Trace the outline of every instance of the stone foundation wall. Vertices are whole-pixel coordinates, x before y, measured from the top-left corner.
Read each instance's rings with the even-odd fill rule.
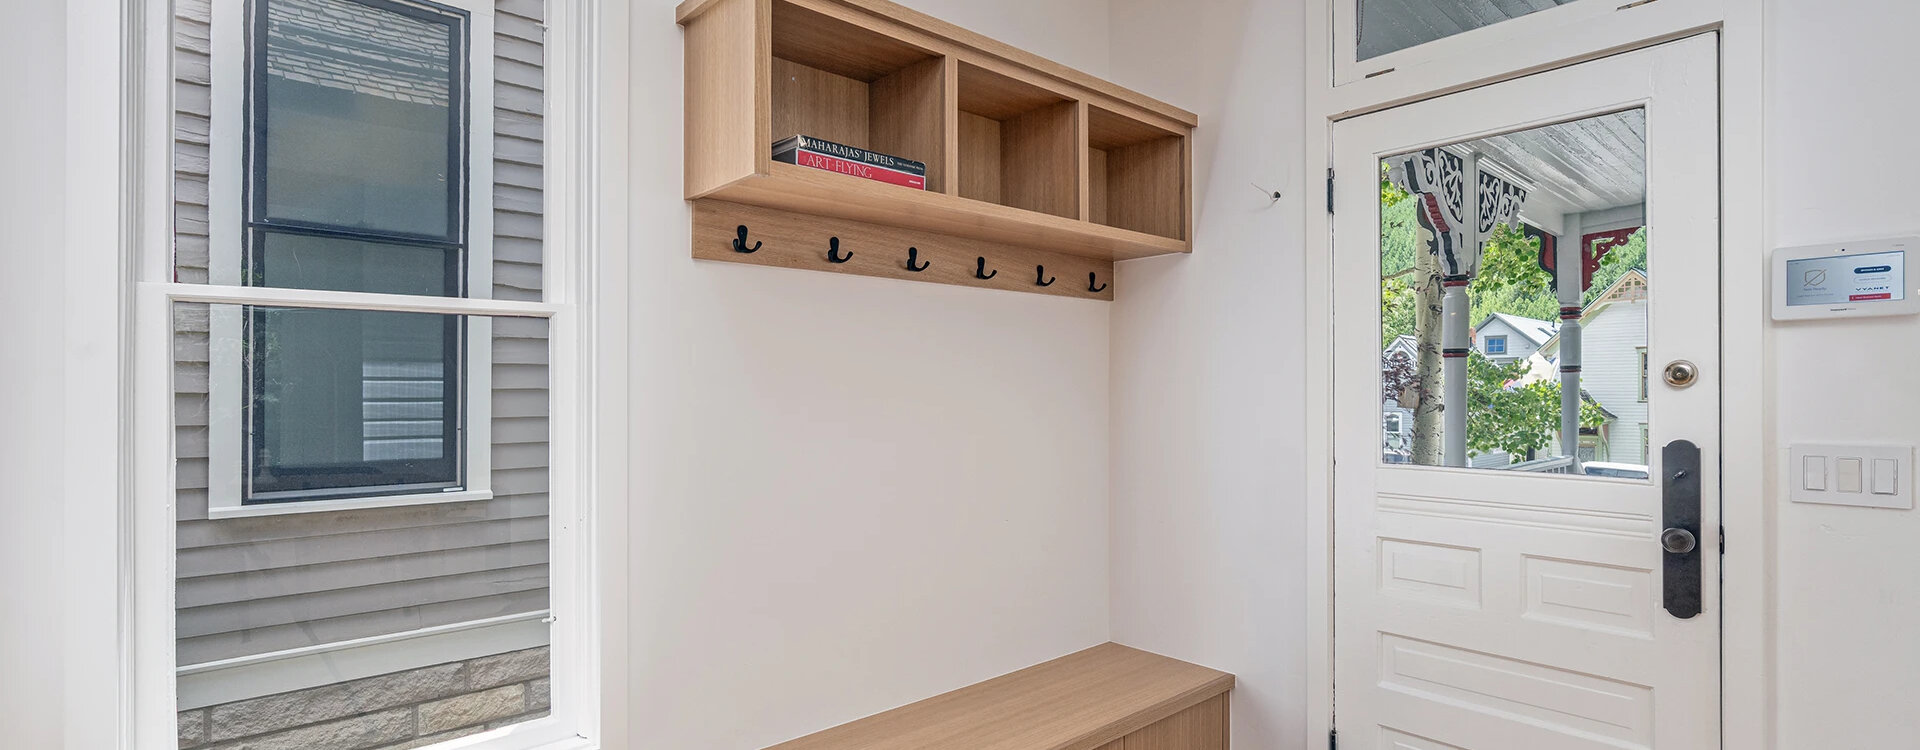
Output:
[[[400,750],[419,747],[545,716],[550,706],[549,648],[540,647],[459,662],[453,662],[341,683],[178,712],[178,737],[180,750]]]

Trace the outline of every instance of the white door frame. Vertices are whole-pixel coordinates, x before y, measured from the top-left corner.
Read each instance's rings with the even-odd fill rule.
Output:
[[[1324,196],[1334,120],[1707,31],[1719,34],[1721,82],[1721,256],[1722,465],[1766,467],[1762,471],[1722,472],[1722,522],[1729,541],[1722,562],[1722,747],[1746,750],[1774,750],[1774,518],[1771,500],[1780,481],[1773,416],[1765,398],[1772,384],[1763,365],[1768,344],[1765,248],[1770,246],[1765,207],[1762,0],[1706,0],[1709,5],[1679,13],[1678,6],[1694,0],[1659,0],[1677,11],[1672,17],[1646,14],[1596,35],[1563,35],[1555,48],[1524,42],[1470,58],[1432,61],[1417,71],[1403,71],[1334,87],[1333,7],[1339,0],[1307,0],[1305,18],[1316,30],[1306,34],[1305,166],[1299,188],[1302,195]],[[1331,218],[1313,198],[1304,214],[1305,361],[1323,364],[1306,368],[1306,420],[1307,574],[1306,650],[1308,703],[1303,747],[1323,747],[1332,723],[1332,383]]]

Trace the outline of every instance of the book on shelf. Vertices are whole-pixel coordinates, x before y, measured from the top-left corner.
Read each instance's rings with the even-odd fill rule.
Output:
[[[926,169],[924,163],[800,135],[796,135],[775,143],[773,147],[773,160],[785,163],[844,174],[880,182],[924,190]]]

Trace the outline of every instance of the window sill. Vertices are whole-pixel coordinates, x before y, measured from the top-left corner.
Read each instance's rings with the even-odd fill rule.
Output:
[[[216,506],[208,508],[208,517],[213,520],[327,512],[332,511],[395,507],[490,500],[495,495],[489,490],[463,490],[456,491],[328,500],[296,501],[258,505]]]

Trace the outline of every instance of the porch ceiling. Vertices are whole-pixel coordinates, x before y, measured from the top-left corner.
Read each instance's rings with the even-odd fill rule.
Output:
[[[1522,213],[1530,216],[1590,212],[1642,204],[1646,194],[1646,134],[1644,110],[1635,109],[1503,135],[1484,138],[1467,145],[1533,185]]]

